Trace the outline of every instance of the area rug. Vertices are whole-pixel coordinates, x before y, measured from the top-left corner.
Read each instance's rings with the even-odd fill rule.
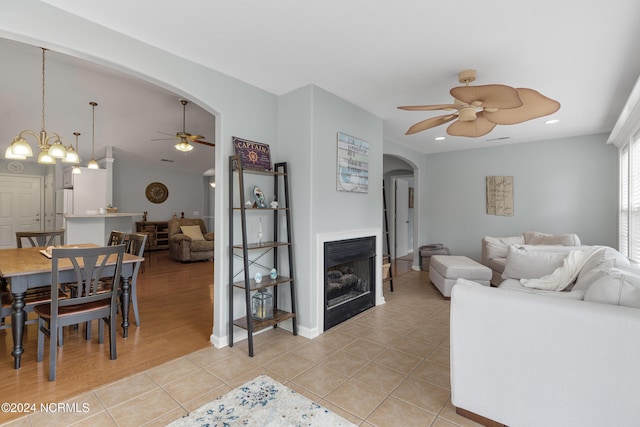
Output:
[[[343,418],[265,375],[261,375],[254,379],[177,420],[169,424],[170,427],[205,426],[211,427],[254,426],[267,426],[271,427],[282,426],[357,426]]]

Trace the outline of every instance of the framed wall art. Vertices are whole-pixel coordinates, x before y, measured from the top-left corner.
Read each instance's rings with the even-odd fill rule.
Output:
[[[368,162],[369,144],[367,141],[338,132],[337,137],[337,190],[340,191],[362,193],[368,193]]]
[[[502,216],[514,216],[514,193],[513,176],[486,176],[486,196],[487,214]]]

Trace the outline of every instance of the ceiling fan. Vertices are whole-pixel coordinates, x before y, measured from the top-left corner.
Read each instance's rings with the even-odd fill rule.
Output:
[[[188,101],[183,99],[180,101],[183,107],[183,127],[182,131],[176,133],[175,138],[178,141],[176,145],[174,146],[177,150],[185,153],[190,151],[195,147],[190,143],[197,143],[209,146],[215,147],[215,143],[208,142],[203,140],[205,137],[202,135],[193,135],[185,131],[186,113],[186,106],[188,103]],[[161,139],[153,139],[156,140],[166,140],[172,138],[163,138]]]
[[[440,110],[451,111],[451,113],[426,119],[419,122],[410,127],[405,134],[410,135],[456,120],[446,129],[449,135],[475,138],[485,135],[492,131],[496,125],[510,125],[520,123],[551,114],[559,110],[560,103],[541,94],[535,90],[526,88],[514,88],[506,85],[496,84],[477,86],[469,86],[476,78],[476,70],[464,70],[458,74],[458,81],[466,85],[452,88],[450,92],[454,99],[454,104],[444,104],[409,106],[400,106],[396,108],[411,111],[421,111]]]

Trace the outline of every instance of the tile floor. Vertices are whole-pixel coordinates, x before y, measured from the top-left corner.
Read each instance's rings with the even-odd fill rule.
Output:
[[[385,291],[386,304],[375,307],[311,340],[275,328],[254,338],[255,357],[247,357],[245,341],[223,349],[207,348],[76,397],[68,402],[81,404],[77,413],[34,414],[6,424],[12,426],[162,426],[263,373],[299,392],[358,425],[365,426],[430,426],[437,427],[478,425],[456,414],[450,400],[449,357],[449,301],[444,300],[430,283],[426,272],[411,271],[394,278],[394,292]]]

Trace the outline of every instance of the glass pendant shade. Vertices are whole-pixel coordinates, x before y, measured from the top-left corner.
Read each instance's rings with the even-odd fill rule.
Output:
[[[56,164],[56,159],[53,157],[49,155],[48,150],[42,150],[38,156],[37,162],[41,164]]]
[[[99,166],[95,158],[92,158],[87,165],[87,168],[92,169],[99,169]]]
[[[10,146],[13,155],[22,156],[28,157],[33,156],[33,152],[30,146],[27,142],[23,137],[19,136],[20,137],[16,137]]]
[[[26,160],[26,155],[17,155],[12,152],[12,147],[11,145],[6,149],[5,153],[5,157],[6,159],[21,160]]]
[[[73,165],[72,172],[74,174],[81,174],[82,172],[81,168],[77,165],[75,165],[74,167]]]
[[[65,163],[71,163],[75,164],[79,163],[79,157],[78,153],[74,150],[72,146],[69,146],[66,150],[66,155],[65,157],[62,161]]]
[[[193,145],[189,144],[188,142],[182,141],[181,142],[175,145],[174,147],[178,150],[182,152],[188,152],[192,150],[194,148]]]
[[[48,153],[50,156],[59,159],[65,159],[66,157],[67,152],[65,147],[64,146],[60,141],[61,140],[56,140],[49,148]]]

